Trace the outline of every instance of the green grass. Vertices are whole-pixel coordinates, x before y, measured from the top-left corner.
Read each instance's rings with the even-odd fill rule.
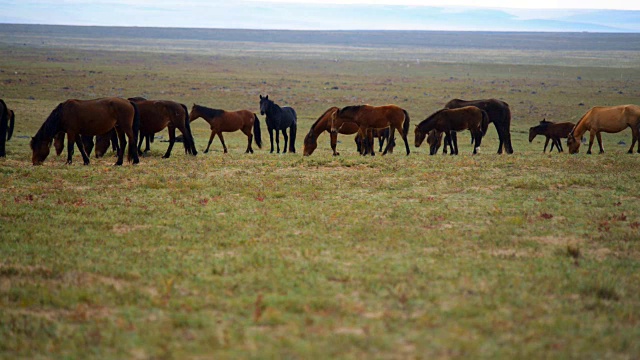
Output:
[[[279,60],[259,55],[239,57],[143,52],[36,48],[12,49],[0,62],[3,99],[16,111],[17,127],[0,167],[0,358],[542,358],[637,358],[640,354],[640,269],[639,154],[626,155],[631,133],[604,134],[605,155],[542,154],[543,138],[528,144],[526,131],[544,117],[554,121],[576,120],[591,106],[634,102],[639,91],[640,63],[625,69],[605,67],[582,68],[558,66],[563,54],[553,53],[548,65],[511,65],[465,62],[425,62],[410,66],[395,60],[308,60],[301,55]],[[31,167],[28,141],[57,103],[71,97],[144,96],[224,108],[258,110],[258,94],[266,94],[283,105],[294,105],[300,117],[297,146],[301,154],[303,137],[316,117],[331,105],[396,103],[408,110],[415,124],[453,97],[498,97],[512,104],[514,155],[496,155],[497,137],[492,126],[478,155],[472,157],[466,134],[459,135],[461,156],[428,156],[425,148],[414,149],[408,158],[399,150],[390,156],[358,157],[351,139],[340,138],[340,157],[332,157],[326,134],[312,156],[270,154],[264,148],[245,156],[246,138],[238,132],[224,136],[230,151],[225,155],[216,139],[209,154],[187,157],[178,143],[170,159],[161,159],[167,144],[157,140],[138,166],[114,167],[115,158],[91,159],[91,166],[82,166],[77,152],[72,166],[51,155],[42,167]],[[198,150],[204,149],[209,135],[207,123],[193,122]],[[270,144],[262,116],[263,143]]]

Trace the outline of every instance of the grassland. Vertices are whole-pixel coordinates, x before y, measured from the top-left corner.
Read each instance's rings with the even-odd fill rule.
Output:
[[[268,44],[220,41],[217,48],[204,40],[120,39],[109,47],[108,40],[69,43],[64,37],[39,33],[37,42],[22,42],[34,34],[13,35],[0,41],[0,95],[17,114],[16,138],[7,143],[7,158],[0,161],[0,358],[608,358],[631,359],[640,357],[640,223],[639,154],[627,155],[631,132],[603,136],[607,153],[599,155],[542,154],[542,138],[529,143],[526,130],[540,120],[575,121],[591,106],[637,103],[640,92],[640,57],[636,50],[597,51],[446,49]],[[411,156],[359,157],[350,138],[340,138],[341,157],[332,157],[326,134],[312,156],[269,154],[264,148],[245,156],[246,137],[238,133],[225,136],[230,153],[224,155],[217,139],[210,153],[187,158],[177,147],[171,159],[160,159],[167,145],[158,139],[138,166],[113,167],[114,158],[92,159],[91,166],[65,165],[63,158],[49,157],[42,167],[31,166],[28,142],[54,106],[65,99],[110,96],[144,96],[222,108],[258,110],[258,94],[267,94],[279,103],[295,107],[300,117],[297,146],[314,120],[329,106],[396,103],[409,111],[415,124],[452,98],[498,97],[512,104],[514,155],[496,155],[497,135],[491,126],[478,156],[471,156],[471,146],[461,141],[461,156],[429,156],[426,148],[413,148]],[[209,136],[207,124],[200,120],[193,123],[198,149],[203,149]],[[286,55],[274,50],[289,45]],[[263,142],[269,144],[263,120]]]

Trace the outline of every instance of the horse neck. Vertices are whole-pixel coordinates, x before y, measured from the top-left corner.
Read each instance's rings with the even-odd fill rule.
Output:
[[[429,118],[427,119],[422,121],[417,125],[417,129],[423,133],[427,134],[428,133],[435,128],[435,119],[433,118]]]
[[[580,139],[584,134],[590,127],[591,114],[591,110],[585,114],[578,122],[575,126],[572,132],[574,137]]]
[[[326,112],[312,127],[312,131],[314,135],[316,138],[321,134],[326,131],[330,131],[331,127],[331,116],[328,116],[328,112]]]
[[[282,113],[282,108],[274,102],[271,102],[265,112],[268,117],[273,117]]]

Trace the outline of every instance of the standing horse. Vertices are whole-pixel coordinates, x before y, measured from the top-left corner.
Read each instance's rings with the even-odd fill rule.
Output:
[[[258,117],[249,110],[229,111],[215,109],[193,104],[189,117],[189,121],[193,121],[198,118],[202,118],[210,124],[211,134],[207,147],[203,153],[208,153],[215,136],[217,134],[224,149],[224,153],[228,153],[222,132],[232,132],[240,130],[247,136],[248,143],[245,153],[254,153],[251,144],[253,138],[258,148],[262,147],[260,124]],[[252,129],[255,134],[255,139],[252,133]]]
[[[453,109],[468,106],[475,106],[487,112],[489,117],[489,121],[493,123],[497,131],[499,139],[499,145],[497,153],[502,155],[503,147],[508,154],[512,154],[513,152],[510,133],[511,113],[509,106],[506,102],[495,99],[475,100],[466,101],[459,99],[453,99],[443,106],[448,109]]]
[[[14,112],[7,107],[5,102],[0,98],[0,157],[6,157],[6,148],[5,150],[6,141],[10,140],[12,136],[15,122],[15,116]]]
[[[120,141],[120,147],[118,151],[118,159],[115,165],[122,165],[123,161],[124,149],[129,138],[128,160],[135,164],[139,163],[138,153],[135,147],[140,124],[140,117],[136,104],[120,98],[104,98],[86,101],[71,99],[59,104],[48,117],[31,141],[30,146],[32,150],[32,161],[34,165],[41,165],[49,154],[52,141],[55,135],[60,132],[66,132],[68,140],[67,148],[68,152],[67,164],[71,164],[75,144],[82,155],[85,166],[89,164],[89,159],[80,138],[80,134],[88,136],[105,134],[115,127]]]
[[[129,100],[137,105],[140,113],[140,139],[137,147],[139,154],[143,139],[167,128],[169,135],[169,146],[162,158],[169,158],[173,147],[175,143],[175,133],[176,127],[183,134],[185,151],[186,154],[197,155],[194,139],[191,131],[188,111],[185,105],[173,101],[159,100],[147,100],[143,98],[130,98]]]
[[[337,132],[346,122],[353,122],[359,125],[358,135],[364,139],[368,134],[369,129],[379,129],[390,128],[389,139],[393,139],[396,128],[401,136],[405,144],[407,156],[410,152],[407,136],[410,120],[409,115],[407,111],[395,105],[378,106],[378,107],[367,105],[359,105],[355,106],[347,106],[333,113],[332,118],[331,132]],[[383,156],[390,150],[392,141],[388,141]],[[372,146],[371,148],[371,155],[375,155]]]
[[[604,153],[604,149],[602,145],[601,132],[612,133],[616,133],[622,131],[628,127],[632,129],[632,144],[627,153],[633,153],[634,146],[638,141],[638,153],[640,153],[640,143],[639,139],[640,131],[640,106],[634,105],[619,105],[621,106],[603,107],[593,107],[582,117],[568,135],[567,143],[570,153],[574,154],[579,152],[580,140],[586,131],[589,130],[590,134],[589,148],[586,154],[591,154],[594,137],[597,137],[600,153]]]
[[[317,147],[317,138],[325,131],[330,134],[330,145],[334,156],[338,156],[340,154],[336,151],[337,137],[338,133],[346,135],[351,135],[357,133],[359,128],[358,124],[347,122],[341,127],[337,133],[331,132],[331,118],[334,112],[338,111],[339,107],[331,107],[324,112],[313,124],[304,139],[303,154],[305,156],[311,155]],[[360,145],[357,143],[359,149]]]
[[[294,109],[290,107],[281,107],[271,100],[268,99],[268,94],[264,97],[260,94],[260,111],[261,115],[266,115],[266,122],[269,133],[271,145],[271,154],[274,150],[273,139],[273,131],[275,130],[276,143],[277,147],[277,153],[280,153],[279,140],[279,135],[278,131],[281,131],[285,142],[284,145],[283,153],[287,153],[287,143],[289,140],[289,150],[291,153],[295,153],[295,142],[297,126],[297,115]],[[286,128],[289,128],[290,142],[286,132]]]
[[[530,128],[529,133],[529,142],[531,143],[537,135],[544,135],[546,138],[545,144],[543,150],[544,153],[550,140],[553,141],[549,152],[552,152],[554,144],[558,152],[563,152],[563,149],[560,138],[567,138],[574,126],[574,124],[570,122],[556,123],[543,119],[538,125]]]
[[[469,130],[474,140],[474,145],[473,154],[477,154],[477,149],[480,145],[484,134],[488,126],[489,120],[488,115],[485,111],[473,106],[454,109],[442,109],[432,114],[416,126],[415,131],[415,146],[418,147],[421,145],[428,133],[434,130],[445,133],[445,148],[448,143],[451,148],[451,155],[458,155],[457,137],[452,136],[453,132],[465,130]],[[435,151],[431,150],[429,155],[434,155]]]

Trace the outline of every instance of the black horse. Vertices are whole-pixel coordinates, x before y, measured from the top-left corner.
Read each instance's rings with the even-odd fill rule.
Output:
[[[450,109],[454,109],[467,106],[474,106],[486,111],[489,117],[489,121],[493,123],[497,131],[499,139],[499,145],[497,153],[501,154],[504,149],[509,154],[513,153],[510,134],[511,114],[509,106],[506,102],[495,99],[473,100],[467,101],[459,99],[453,99],[446,104],[445,108]]]
[[[6,141],[10,140],[12,136],[14,127],[15,119],[14,112],[7,107],[4,101],[0,98],[0,157],[5,157],[6,155],[5,145]]]
[[[294,109],[290,107],[281,107],[268,99],[268,95],[264,97],[260,94],[260,111],[261,115],[266,115],[266,122],[270,137],[271,147],[271,154],[274,150],[273,135],[273,130],[275,130],[277,149],[277,153],[280,153],[279,140],[279,135],[278,131],[282,131],[284,139],[284,146],[283,153],[287,153],[287,142],[289,142],[288,152],[295,153],[295,142],[297,126],[297,115]],[[285,130],[289,127],[289,138],[287,135]]]

